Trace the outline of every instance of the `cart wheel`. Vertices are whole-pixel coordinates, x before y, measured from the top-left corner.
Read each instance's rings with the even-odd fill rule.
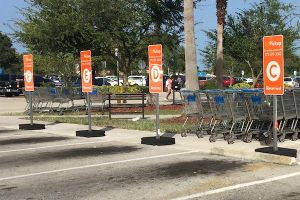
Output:
[[[181,131],[181,136],[183,137],[187,137],[187,134],[185,129],[182,133]]]
[[[280,142],[284,142],[285,140],[285,134],[281,134],[278,139],[279,141]]]
[[[212,142],[210,143],[215,142],[216,142],[216,136],[215,135],[211,135],[209,138],[209,142]]]
[[[245,142],[246,142],[247,136],[248,135],[243,135],[242,137],[242,141]]]
[[[227,139],[228,144],[233,144],[234,143],[234,139],[235,138],[231,137]]]
[[[264,139],[266,140],[264,140],[266,145],[270,145],[272,142],[272,135],[269,135],[269,136]]]
[[[229,133],[225,133],[223,134],[224,136],[224,140],[227,141],[231,138],[230,134]]]
[[[246,143],[251,143],[252,141],[252,136],[253,138],[252,134],[248,134],[250,135],[247,135],[246,139]]]
[[[199,138],[203,138],[202,129],[198,128],[196,131],[196,136]]]
[[[291,140],[294,141],[296,141],[298,138],[298,132],[294,132],[292,136],[291,135]]]

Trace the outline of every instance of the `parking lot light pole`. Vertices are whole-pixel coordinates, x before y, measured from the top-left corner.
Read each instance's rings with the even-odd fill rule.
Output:
[[[119,72],[119,66],[118,53],[118,48],[115,48],[115,56],[117,60],[117,77],[118,87],[120,85]]]

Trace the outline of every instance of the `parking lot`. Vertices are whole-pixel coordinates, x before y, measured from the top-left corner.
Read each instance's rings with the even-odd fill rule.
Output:
[[[221,149],[222,145],[233,149],[254,148],[254,146],[237,143],[233,145],[229,145],[221,141],[211,144],[207,142],[207,138],[200,140],[195,136],[190,136],[183,138],[176,136],[176,144],[169,146],[149,146],[140,144],[141,137],[155,135],[151,132],[147,132],[100,127],[93,127],[100,129],[106,128],[106,136],[101,138],[87,138],[75,137],[75,131],[86,129],[85,125],[75,125],[60,123],[47,123],[45,130],[33,131],[18,131],[18,124],[29,122],[16,116],[0,116],[0,199],[100,199],[233,199],[299,199],[300,193],[297,192],[300,185],[299,176],[299,166],[288,166],[262,162],[257,160],[248,160],[244,158],[234,158],[209,154],[209,147],[213,145]],[[19,102],[19,97],[13,100],[2,98],[1,110],[8,108],[8,104],[2,102]]]

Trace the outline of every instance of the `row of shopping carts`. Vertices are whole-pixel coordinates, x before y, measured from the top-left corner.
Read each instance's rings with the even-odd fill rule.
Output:
[[[248,143],[254,139],[263,140],[267,144],[271,144],[273,137],[272,133],[273,121],[273,97],[264,95],[263,90],[259,89],[248,89],[246,90],[216,90],[196,91],[182,90],[181,92],[184,99],[184,112],[186,117],[181,134],[184,137],[191,133],[196,134],[200,139],[205,134],[210,134],[209,141],[214,142],[219,138],[224,138],[231,145],[235,140],[239,138]],[[300,90],[286,91],[284,95],[277,97],[277,104],[278,138],[281,143],[288,137],[292,140],[298,140],[299,125],[298,122],[300,118]],[[190,126],[189,119],[196,119],[197,122]]]
[[[81,110],[87,110],[87,103],[85,94],[81,93],[81,88],[75,87],[68,88],[64,87],[48,88],[44,87],[34,88],[36,89],[32,93],[32,107],[34,112],[57,112],[61,115],[66,111],[77,112]],[[99,89],[95,88],[91,94],[91,104],[92,108],[98,108],[103,111],[105,106],[105,103],[107,99],[107,95],[103,94]],[[29,92],[23,91],[24,96],[26,100],[25,112],[29,113],[30,105],[30,99]]]

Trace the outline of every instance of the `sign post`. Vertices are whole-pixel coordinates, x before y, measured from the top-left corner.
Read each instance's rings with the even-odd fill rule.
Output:
[[[278,122],[277,119],[277,95],[284,95],[284,62],[283,39],[283,35],[276,35],[274,36],[265,36],[263,40],[263,54],[264,88],[264,95],[273,95],[273,150],[278,152],[277,137]]]
[[[30,124],[21,124],[19,125],[19,129],[28,130],[36,130],[45,129],[45,125],[43,124],[34,124],[33,121],[33,105],[32,98],[34,90],[34,84],[33,65],[33,55],[31,54],[26,54],[28,55],[23,55],[24,74],[24,80],[25,92],[28,92],[29,96],[29,100],[30,116]]]
[[[92,65],[91,52],[92,51],[89,50],[85,51],[81,51],[80,54],[81,66],[81,70],[82,92],[86,94],[87,98],[88,114],[88,130],[86,130],[76,131],[76,136],[89,137],[100,137],[105,136],[105,131],[101,130],[92,130],[91,119],[91,103],[90,94],[93,90],[92,81],[93,77],[92,76]]]
[[[153,94],[156,94],[156,136],[154,137],[144,137],[141,142],[142,144],[157,145],[164,145],[175,144],[175,138],[163,137],[160,136],[160,130],[159,109],[159,94],[163,92],[163,72],[162,63],[163,65],[162,58],[162,45],[158,44],[159,45],[152,45],[148,46],[149,71],[149,92]]]

